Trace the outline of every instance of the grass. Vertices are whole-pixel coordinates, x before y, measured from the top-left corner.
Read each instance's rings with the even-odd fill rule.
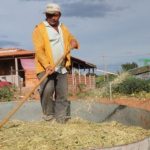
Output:
[[[85,90],[80,92],[80,91],[76,94],[76,98],[79,99],[90,99],[94,100],[93,99],[97,100],[102,99],[108,99],[113,98],[113,99],[125,97],[129,99],[130,98],[136,98],[137,100],[150,99],[150,93],[146,92],[147,91],[142,91],[137,93],[127,94],[122,94],[118,92],[113,92],[113,88],[115,87],[124,81],[129,77],[131,76],[126,72],[123,73],[119,75],[113,80],[109,82],[103,83],[102,84],[99,88],[87,90],[85,92]]]

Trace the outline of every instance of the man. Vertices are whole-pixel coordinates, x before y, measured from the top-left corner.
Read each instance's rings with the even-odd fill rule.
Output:
[[[45,14],[46,18],[47,19],[36,26],[33,32],[33,42],[35,50],[35,59],[36,65],[37,75],[39,79],[47,72],[52,72],[50,71],[54,72],[48,76],[40,86],[40,90],[41,104],[44,116],[43,117],[46,121],[53,120],[51,119],[55,118],[57,122],[64,123],[70,118],[68,110],[69,110],[70,104],[67,98],[68,87],[67,86],[67,70],[71,64],[70,59],[70,54],[67,54],[66,58],[57,66],[53,69],[55,64],[57,63],[60,58],[70,50],[76,48],[76,50],[79,46],[77,41],[76,40],[69,31],[65,25],[59,22],[59,20],[61,16],[61,10],[59,5],[54,3],[51,3],[46,6]],[[54,92],[55,94],[55,101],[53,100],[54,96]]]

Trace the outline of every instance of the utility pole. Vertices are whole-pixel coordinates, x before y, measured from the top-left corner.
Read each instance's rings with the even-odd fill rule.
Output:
[[[104,71],[107,72],[107,66],[105,58],[107,58],[103,55],[102,57],[103,59]],[[106,81],[106,76],[104,72],[104,81]]]

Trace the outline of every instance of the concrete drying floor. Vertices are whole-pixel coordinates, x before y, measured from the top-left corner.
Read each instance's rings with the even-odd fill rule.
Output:
[[[90,102],[78,100],[76,101],[71,101],[71,116],[74,117],[80,117],[87,120],[97,122],[110,121],[114,120],[122,123],[127,125],[131,125],[140,126],[147,129],[150,129],[150,112],[146,110],[121,105],[113,104],[105,104],[97,102]],[[14,119],[26,121],[37,121],[42,120],[42,113],[40,103],[39,101],[26,101],[22,106],[15,114],[11,119]],[[9,111],[16,107],[18,102],[17,102],[11,101],[13,102],[1,102],[0,105],[0,120],[2,120],[6,115]]]

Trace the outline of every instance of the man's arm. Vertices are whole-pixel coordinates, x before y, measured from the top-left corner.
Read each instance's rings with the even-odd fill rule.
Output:
[[[41,33],[40,35],[40,30],[39,32],[38,27],[36,27],[33,32],[32,38],[34,46],[35,52],[35,54],[38,60],[42,65],[45,69],[50,66],[49,62],[46,55],[45,54],[44,42]]]
[[[79,44],[75,37],[71,34],[67,27],[63,24],[63,27],[65,31],[67,34],[67,41],[68,41],[70,45],[70,49],[79,49]]]
[[[68,31],[69,35],[68,39],[70,44],[70,48],[73,49],[79,49],[79,43],[78,42],[72,34]]]

